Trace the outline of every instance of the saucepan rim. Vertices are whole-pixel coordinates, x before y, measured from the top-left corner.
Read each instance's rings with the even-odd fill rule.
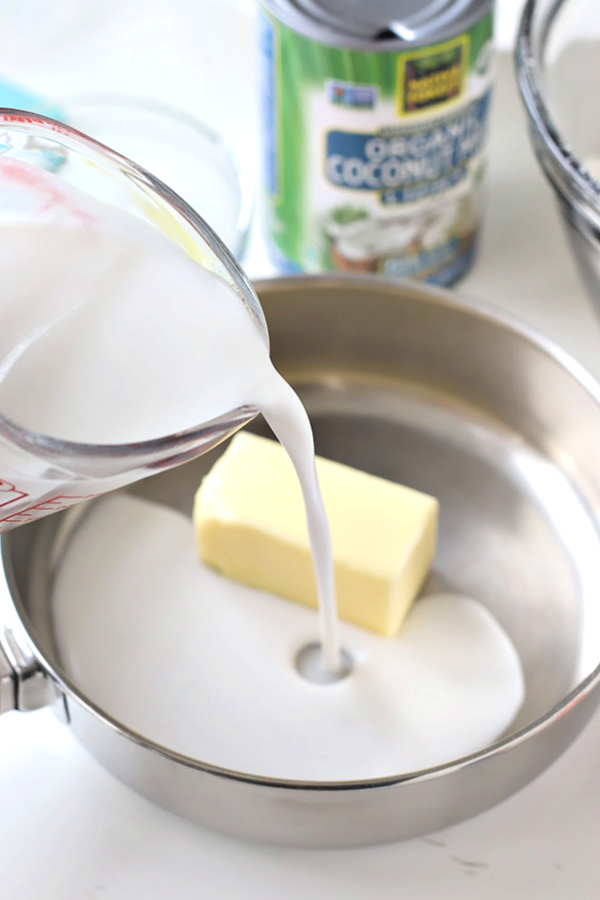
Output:
[[[587,696],[600,682],[600,664],[546,712],[518,730],[478,751],[433,767],[379,778],[337,781],[319,781],[271,778],[221,767],[176,752],[151,741],[108,714],[85,696],[71,679],[62,673],[37,645],[31,634],[35,632],[30,617],[21,600],[12,569],[11,541],[15,539],[15,530],[1,537],[2,558],[10,594],[10,601],[38,663],[59,689],[104,725],[148,751],[181,766],[202,771],[216,777],[252,785],[297,792],[349,792],[379,789],[401,784],[426,782],[461,770],[516,747],[544,730]],[[299,276],[285,276],[255,282],[258,297],[265,291],[295,288],[344,287],[367,283],[370,290],[407,291],[418,298],[477,317],[527,343],[553,360],[587,392],[600,407],[600,384],[580,363],[553,342],[516,318],[489,305],[477,303],[438,287],[365,274],[358,276],[331,275]]]

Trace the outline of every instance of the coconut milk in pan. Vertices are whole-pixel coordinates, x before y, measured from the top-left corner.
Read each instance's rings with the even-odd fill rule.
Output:
[[[481,216],[485,148],[492,79],[493,0],[371,0],[367,3],[344,0],[262,0],[261,47],[267,229],[275,263],[289,271],[366,271],[449,284],[464,275],[473,260]]]

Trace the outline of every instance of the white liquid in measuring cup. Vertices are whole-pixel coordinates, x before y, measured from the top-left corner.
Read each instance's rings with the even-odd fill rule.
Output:
[[[0,162],[0,178],[14,192],[21,192],[28,215],[0,222],[0,269],[3,287],[0,311],[0,413],[28,429],[65,440],[96,444],[121,444],[152,439],[186,430],[246,405],[260,409],[293,460],[304,492],[320,601],[323,647],[327,668],[334,673],[340,666],[329,532],[315,473],[312,431],[302,403],[272,366],[264,337],[238,295],[222,279],[198,265],[151,226],[69,189],[50,175]]]

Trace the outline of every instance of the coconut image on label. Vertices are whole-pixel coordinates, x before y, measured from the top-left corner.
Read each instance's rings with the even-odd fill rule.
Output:
[[[464,275],[473,259],[482,211],[482,185],[493,69],[491,0],[399,0],[374,0],[369,4],[348,6],[343,0],[263,0],[261,34],[263,128],[268,236],[276,264],[289,271],[356,271],[415,277],[447,285]]]

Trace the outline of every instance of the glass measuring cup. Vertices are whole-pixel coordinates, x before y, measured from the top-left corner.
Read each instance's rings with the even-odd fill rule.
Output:
[[[257,408],[245,406],[181,432],[134,443],[96,445],[62,440],[26,429],[0,412],[0,533],[86,500],[197,456],[216,445],[256,415]],[[0,109],[0,157],[50,172],[94,197],[140,217],[159,229],[199,264],[214,272],[232,286],[268,344],[267,327],[259,302],[245,274],[220,239],[195,211],[164,184],[136,164],[94,140],[61,123],[45,117],[9,109]],[[0,324],[2,298],[0,292]]]

